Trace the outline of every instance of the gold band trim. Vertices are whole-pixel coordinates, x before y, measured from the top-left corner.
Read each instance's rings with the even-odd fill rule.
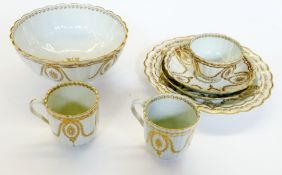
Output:
[[[233,104],[229,105],[220,103],[221,104],[216,105],[209,100],[205,100],[201,98],[192,98],[196,101],[193,101],[200,111],[216,114],[235,114],[241,112],[245,112],[262,105],[271,95],[271,93],[273,86],[273,77],[271,72],[268,66],[259,56],[249,49],[243,46],[244,51],[244,55],[249,59],[250,58],[252,63],[254,66],[255,73],[257,69],[261,71],[261,74],[258,76],[266,77],[258,81],[262,81],[262,86],[253,86],[253,88],[259,88],[256,90],[251,92],[252,96],[246,95],[250,98],[244,99],[242,103],[238,101],[228,100]],[[161,61],[161,56],[165,51],[169,50],[173,47],[179,46],[179,44],[187,43],[195,36],[191,35],[190,36],[173,38],[162,42],[154,47],[148,52],[144,61],[144,72],[147,77],[148,81],[156,88],[159,93],[179,93],[178,91],[172,88],[168,85],[166,81],[161,78],[161,73],[154,69],[158,68]],[[241,93],[237,95],[244,96],[246,94],[250,94],[250,90],[248,90]]]
[[[153,97],[147,100],[144,105],[143,112],[144,120],[152,127],[165,133],[178,132],[176,133],[190,132],[191,129],[195,127],[199,119],[199,112],[197,107],[191,102],[189,98],[181,95],[175,94],[164,94]],[[149,118],[147,114],[147,110],[149,105],[154,102],[166,98],[175,99],[180,100],[186,103],[192,107],[195,112],[197,119],[193,125],[183,128],[175,129],[167,128],[157,125]]]
[[[128,29],[126,24],[122,19],[120,16],[109,10],[105,10],[104,8],[97,6],[90,5],[86,4],[81,4],[74,3],[70,4],[60,4],[47,6],[42,8],[36,9],[31,12],[24,15],[18,20],[13,25],[10,30],[10,39],[16,50],[27,59],[28,59],[41,64],[48,64],[55,65],[63,67],[83,67],[98,63],[100,63],[113,58],[122,50],[126,42],[128,35]],[[97,11],[110,16],[115,20],[117,20],[123,27],[125,31],[125,36],[121,44],[114,50],[104,55],[94,58],[86,60],[74,62],[64,61],[54,61],[46,58],[42,58],[31,54],[19,47],[15,42],[14,37],[14,33],[21,24],[32,17],[41,13],[43,13],[47,11],[65,9],[67,8],[71,8],[86,9],[94,11]]]
[[[53,117],[59,120],[68,119],[73,119],[82,120],[90,116],[97,110],[99,101],[99,94],[96,88],[83,82],[71,81],[72,82],[67,82],[59,84],[48,91],[44,99],[43,103],[47,110],[51,115]],[[83,113],[80,113],[82,114],[71,116],[73,115],[63,115],[56,112],[52,110],[51,109],[47,104],[49,96],[56,90],[63,87],[67,87],[65,86],[82,86],[89,89],[94,92],[96,96],[96,100],[94,105],[89,109]]]
[[[203,93],[217,95],[223,95],[228,94],[235,93],[242,90],[247,88],[251,84],[253,83],[254,77],[254,71],[252,65],[246,57],[241,60],[247,67],[247,71],[235,72],[230,77],[230,72],[236,69],[236,65],[229,65],[221,69],[217,74],[212,77],[207,77],[211,81],[205,82],[211,85],[206,88],[190,82],[195,77],[198,81],[202,81],[202,79],[197,79],[199,78],[196,72],[201,70],[195,70],[194,76],[186,77],[185,74],[188,70],[189,71],[186,64],[187,60],[191,60],[191,65],[194,60],[191,58],[186,59],[184,64],[184,60],[177,54],[181,54],[181,49],[183,53],[186,51],[190,52],[190,50],[183,45],[179,44],[181,45],[170,50],[164,54],[162,64],[161,63],[162,68],[161,69],[164,74],[164,78],[169,80],[171,82],[177,82],[178,85],[181,85],[189,89]],[[169,65],[173,56],[179,57],[178,62],[182,64],[185,69],[180,73],[173,72],[169,72]],[[229,84],[221,87],[214,87],[212,83],[212,79],[217,77],[221,77],[219,78],[229,82]],[[229,89],[233,87],[238,87],[235,89]],[[241,81],[237,81],[241,78]],[[196,69],[198,67],[193,67]]]
[[[243,58],[243,49],[240,43],[232,38],[225,35],[214,33],[204,33],[206,34],[201,34],[196,36],[191,39],[188,45],[188,48],[191,53],[192,53],[192,57],[196,60],[195,61],[210,67],[223,68],[227,66],[234,65],[241,61]],[[232,62],[224,63],[220,63],[210,62],[206,60],[205,60],[194,52],[191,48],[192,42],[200,38],[204,38],[205,37],[215,37],[224,39],[234,43],[240,49],[241,53],[240,57],[236,60]]]

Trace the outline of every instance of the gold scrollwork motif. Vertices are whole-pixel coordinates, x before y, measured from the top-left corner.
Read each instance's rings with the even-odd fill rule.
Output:
[[[215,69],[222,69],[215,74],[216,75],[211,76],[207,76],[201,71],[199,63],[194,60],[193,59],[194,69],[194,73],[195,79],[196,77],[199,81],[206,82],[211,82],[209,83],[217,82],[216,78],[220,76],[222,77],[223,73],[224,72],[228,70],[229,70],[233,67],[235,66],[232,65],[225,68],[212,68]],[[230,72],[228,71],[228,73],[231,73],[231,70]]]
[[[98,110],[99,94],[96,88],[90,85],[83,82],[75,81],[68,81],[70,82],[61,83],[54,87],[48,91],[44,98],[43,103],[48,113],[51,117],[59,123],[55,125],[58,127],[54,133],[56,136],[60,136],[62,134],[70,140],[73,144],[74,146],[77,139],[80,136],[88,137],[90,136],[95,132],[98,120],[99,115],[98,114]],[[48,105],[48,101],[51,94],[55,91],[63,87],[67,87],[69,86],[78,86],[86,88],[94,93],[96,97],[94,104],[87,110],[84,112],[80,113],[76,115],[65,115],[52,110]],[[84,126],[88,126],[85,129]]]
[[[244,85],[250,83],[253,77],[253,68],[249,61],[245,58],[242,59],[242,62],[239,62],[238,65],[236,64],[225,65],[221,67],[212,67],[218,70],[215,74],[211,76],[207,76],[202,73],[199,63],[192,58],[190,53],[186,46],[181,45],[166,53],[165,56],[161,59],[165,60],[162,63],[162,68],[165,74],[179,83],[191,89],[206,93],[216,92],[217,93],[225,93],[231,91],[233,92],[236,87],[244,88]],[[171,68],[172,63],[176,60],[173,61],[173,55],[177,60],[178,64],[182,65],[180,69],[176,71]],[[224,80],[226,85],[218,85],[219,80]],[[245,67],[246,70],[240,70],[239,64]],[[202,86],[202,82],[206,84],[210,84],[208,87]]]
[[[247,68],[251,71],[249,72],[238,72],[232,73],[235,71],[236,67],[236,65],[231,65],[227,67],[224,68],[214,75],[215,76],[207,77],[206,75],[204,80],[199,76],[196,74],[194,74],[196,78],[200,81],[214,83],[212,82],[216,82],[215,78],[219,77],[231,83],[232,84],[222,87],[221,89],[217,88],[213,88],[213,90],[219,91],[223,90],[224,92],[228,87],[237,86],[246,83],[252,78],[252,69],[247,61],[244,58],[244,62],[250,67]],[[194,64],[197,65],[194,70],[197,72],[201,72],[201,71],[198,66],[198,64]],[[199,73],[202,74],[203,76],[203,73]],[[190,78],[192,78],[191,76]]]
[[[222,74],[222,78],[223,78],[228,81],[234,84],[235,85],[239,85],[244,83],[250,80],[253,76],[253,67],[250,63],[246,58],[243,58],[243,61],[246,66],[247,64],[248,72],[244,71],[238,72],[233,73],[233,76],[232,74],[233,70],[234,72],[236,68],[236,65],[225,70]]]
[[[87,133],[84,130],[84,128],[81,122],[77,119],[65,118],[64,120],[63,118],[58,128],[58,132],[54,134],[57,136],[60,136],[62,132],[74,145],[75,143],[75,142],[77,138],[80,134],[85,137],[91,136],[94,132],[95,130],[94,128],[91,132]],[[95,122],[94,126],[95,127],[96,126],[96,122]]]
[[[219,114],[233,114],[248,111],[254,108],[262,105],[271,95],[272,90],[273,86],[273,79],[272,74],[268,66],[261,58],[261,57],[249,49],[243,46],[244,55],[250,62],[254,67],[254,80],[252,84],[245,90],[241,91],[237,94],[231,99],[218,101],[218,99],[214,100],[212,99],[208,100],[201,97],[194,97],[192,98],[195,105],[197,105],[200,110],[208,113]],[[163,58],[163,51],[171,49],[189,43],[193,36],[188,36],[186,37],[180,37],[168,40],[165,41],[155,46],[151,51],[147,53],[146,58],[144,62],[144,71],[148,79],[151,83],[158,91],[160,93],[182,93],[170,85],[168,83],[163,77],[161,66]]]
[[[72,57],[70,58],[66,58],[66,61],[69,62],[79,62],[80,60],[80,58],[76,57]]]
[[[108,60],[101,64],[101,65],[95,74],[90,76],[88,79],[92,79],[98,75],[98,74],[102,75],[115,63],[117,59],[117,55],[113,55],[113,58]]]
[[[179,149],[176,149],[174,143],[171,138],[172,137],[183,136],[189,133],[185,132],[180,135],[178,134],[175,135],[173,134],[169,134],[155,130],[151,130],[148,135],[147,138],[147,142],[151,144],[152,147],[156,152],[158,156],[161,156],[161,154],[169,149],[170,149],[172,153],[176,154],[179,153],[185,149],[190,140],[190,136],[187,137],[185,141],[183,146]]]
[[[180,48],[175,48],[175,53],[176,57],[181,64],[186,65],[184,66],[185,70],[186,72],[187,70],[187,66],[192,65],[192,59],[190,59],[191,55],[191,54],[187,48],[182,46],[178,47]]]
[[[64,80],[62,79],[67,79],[68,81],[72,81],[71,80],[63,70],[61,67],[54,65],[42,65],[41,71],[41,75],[44,75],[48,77],[49,78],[53,79],[55,81],[59,81],[57,82]]]

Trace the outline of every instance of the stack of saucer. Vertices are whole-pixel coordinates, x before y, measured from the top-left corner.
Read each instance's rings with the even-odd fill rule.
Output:
[[[202,34],[202,35],[182,37],[166,41],[155,47],[148,54],[144,63],[145,67],[145,73],[152,84],[157,88],[160,93],[176,93],[191,97],[200,110],[210,113],[216,113],[229,114],[247,111],[262,104],[270,95],[273,84],[272,79],[272,75],[266,63],[264,63],[260,57],[247,48],[242,46],[235,40],[224,35],[216,34]]]

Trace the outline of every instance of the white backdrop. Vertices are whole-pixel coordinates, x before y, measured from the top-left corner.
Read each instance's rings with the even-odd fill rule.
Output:
[[[29,100],[34,97],[42,97],[48,89],[56,84],[33,73],[20,59],[9,40],[9,29],[14,21],[23,14],[39,7],[62,2],[55,0],[42,1],[34,0],[8,0],[0,6],[0,51],[1,55],[0,74],[1,81],[0,92],[1,119],[0,128],[0,175],[20,175],[93,174],[117,174],[128,175],[149,174],[205,175],[234,175],[249,174],[263,175],[267,174],[276,175],[282,175],[282,116],[278,106],[281,99],[282,81],[282,44],[282,0],[255,1],[237,0],[233,1],[219,0],[207,1],[199,0],[167,1],[163,0],[147,1],[134,1],[100,0],[76,1],[100,6],[112,10],[121,16],[127,23],[129,30],[129,39],[116,65],[103,76],[90,83],[97,87],[101,95],[99,131],[94,141],[87,145],[79,148],[73,148],[62,146],[56,141],[48,126],[30,113],[28,106]],[[147,153],[144,146],[143,129],[130,112],[130,105],[132,100],[140,97],[145,98],[158,93],[147,80],[143,72],[143,63],[146,53],[155,45],[167,39],[186,35],[203,33],[214,32],[226,34],[236,39],[260,55],[269,65],[274,75],[274,87],[272,95],[263,105],[248,112],[234,115],[212,115],[202,113],[200,121],[190,147],[183,158],[173,161],[160,161]]]

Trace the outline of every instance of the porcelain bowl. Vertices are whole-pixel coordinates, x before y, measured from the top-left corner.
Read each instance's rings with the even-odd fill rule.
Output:
[[[30,67],[39,75],[46,77],[55,81],[63,81],[78,80],[82,81],[93,80],[94,77],[104,74],[116,61],[120,52],[124,47],[127,37],[128,30],[125,22],[117,15],[112,12],[101,7],[83,4],[58,4],[37,9],[23,16],[18,20],[14,24],[10,31],[10,38],[14,46],[19,54],[27,64]]]

